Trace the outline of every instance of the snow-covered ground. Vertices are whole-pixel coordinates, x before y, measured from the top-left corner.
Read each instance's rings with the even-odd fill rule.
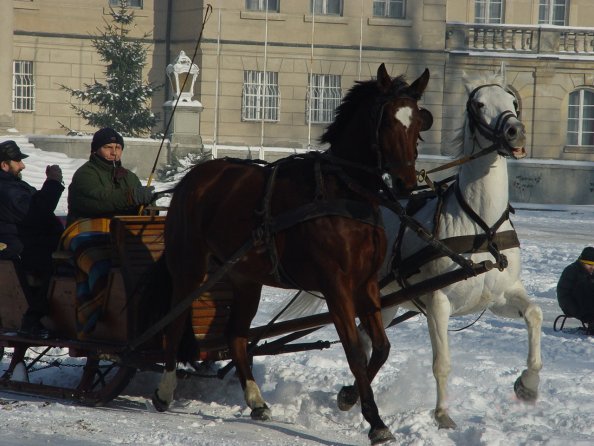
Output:
[[[431,413],[435,403],[435,386],[431,368],[431,350],[424,319],[417,317],[388,330],[392,348],[389,359],[373,383],[380,412],[395,436],[397,445],[589,445],[594,443],[594,338],[552,331],[552,323],[559,311],[555,296],[556,283],[563,268],[577,257],[585,245],[594,245],[594,207],[516,205],[517,211],[513,219],[522,244],[523,280],[528,291],[541,306],[544,313],[542,348],[544,365],[541,376],[540,397],[536,404],[525,404],[514,398],[513,383],[525,366],[527,343],[523,321],[497,318],[486,312],[474,326],[460,332],[451,333],[452,372],[449,380],[450,414],[459,426],[456,430],[437,430]],[[336,395],[341,385],[353,382],[342,348],[336,343],[331,349],[257,358],[254,362],[255,375],[273,412],[273,422],[262,423],[251,421],[237,378],[231,372],[222,380],[206,377],[189,379],[179,383],[174,404],[168,413],[157,413],[151,407],[150,398],[160,376],[150,372],[138,373],[129,386],[107,407],[91,408],[64,401],[0,392],[0,445],[96,445],[119,444],[142,445],[367,445],[368,426],[357,407],[345,414],[336,408]],[[31,149],[24,179],[37,186],[41,184],[46,164],[62,164],[67,182],[76,167],[85,161]],[[260,325],[268,321],[283,300],[292,296],[292,292],[266,287],[256,322]],[[76,379],[81,369],[74,367],[51,367],[30,374],[30,380],[48,383],[66,383]],[[308,339],[334,341],[337,336],[330,325],[311,335]],[[66,351],[55,351],[56,360],[80,365],[79,359],[68,358]],[[451,320],[452,328],[464,326],[475,319],[476,315]],[[2,371],[8,364],[9,349],[0,364]],[[205,375],[213,375],[218,364],[203,371]]]

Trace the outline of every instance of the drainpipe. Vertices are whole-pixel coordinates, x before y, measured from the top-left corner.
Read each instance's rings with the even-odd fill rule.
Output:
[[[167,4],[166,23],[165,48],[165,63],[166,65],[170,63],[171,43],[172,16],[172,4],[173,0],[168,0]],[[165,93],[165,101],[169,100],[170,94],[170,87],[169,82],[166,81],[165,84],[164,95]]]

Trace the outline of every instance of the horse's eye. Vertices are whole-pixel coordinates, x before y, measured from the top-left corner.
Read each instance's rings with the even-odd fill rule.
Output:
[[[513,101],[514,109],[514,110],[518,111],[519,108],[518,101],[516,100]]]
[[[485,104],[481,102],[477,101],[476,104],[479,109],[484,107]]]

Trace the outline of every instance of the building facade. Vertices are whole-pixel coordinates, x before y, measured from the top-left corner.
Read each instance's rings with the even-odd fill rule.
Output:
[[[504,68],[510,88],[517,93],[529,137],[527,151],[535,159],[594,161],[594,2],[586,0],[212,0],[212,12],[204,1],[193,0],[128,0],[137,17],[131,38],[141,38],[148,31],[149,60],[143,77],[164,87],[153,97],[152,110],[163,118],[163,103],[172,98],[164,68],[182,51],[193,57],[202,22],[207,19],[194,62],[201,68],[194,92],[204,107],[197,125],[204,144],[215,149],[224,147],[281,148],[291,152],[315,147],[342,96],[355,81],[372,78],[382,62],[393,76],[403,74],[412,81],[428,67],[432,76],[422,104],[432,112],[436,121],[420,147],[420,154],[437,155],[447,151],[447,136],[460,125],[466,96],[462,82],[463,73]],[[65,134],[67,129],[94,131],[69,107],[73,99],[59,85],[80,88],[103,76],[104,68],[90,40],[101,32],[110,6],[119,0],[8,0],[0,2],[0,128],[14,127],[23,134]],[[155,132],[163,131],[166,123],[162,120]]]

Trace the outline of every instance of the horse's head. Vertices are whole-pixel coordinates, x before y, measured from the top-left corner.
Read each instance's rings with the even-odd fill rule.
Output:
[[[526,140],[526,133],[524,124],[520,121],[518,100],[512,91],[508,89],[500,76],[495,75],[491,83],[478,85],[466,84],[469,95],[466,108],[469,127],[474,139],[482,149],[491,148],[503,156],[512,156],[517,159],[525,158],[526,154],[525,148]]]
[[[417,146],[421,131],[429,130],[433,122],[432,114],[427,110],[419,107],[418,103],[429,81],[429,70],[425,69],[422,75],[409,86],[400,78],[391,79],[382,63],[377,71],[377,83],[385,98],[380,110],[380,115],[377,125],[377,133],[379,157],[379,167],[391,176],[393,184],[396,188],[402,191],[410,191],[416,186],[417,175],[415,162],[418,156]]]
[[[418,103],[427,85],[430,72],[426,69],[422,75],[410,85],[405,82],[402,76],[391,78],[387,72],[385,65],[381,64],[377,72],[377,79],[357,82],[349,91],[338,108],[335,121],[329,125],[320,141],[330,143],[330,153],[369,168],[380,174],[389,174],[395,187],[403,191],[411,190],[416,184],[416,175],[415,162],[418,155],[417,148],[420,132],[430,128],[433,120],[431,113],[419,107]]]

